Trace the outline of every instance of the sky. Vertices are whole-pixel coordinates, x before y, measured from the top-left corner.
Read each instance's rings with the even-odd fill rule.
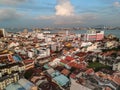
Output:
[[[79,27],[103,25],[110,26],[120,26],[120,17],[119,19],[120,13],[120,0],[0,0],[0,27],[19,27],[39,27],[44,28],[49,27],[47,28],[58,27]]]

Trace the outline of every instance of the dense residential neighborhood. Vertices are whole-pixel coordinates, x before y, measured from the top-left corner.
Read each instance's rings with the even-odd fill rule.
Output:
[[[89,30],[89,31],[83,34],[76,34],[66,30],[56,33],[52,33],[49,31],[41,31],[37,29],[34,30],[30,32],[26,29],[25,28],[23,32],[12,33],[6,32],[4,29],[0,29],[4,31],[3,35],[1,36],[0,37],[0,90],[120,90],[120,45],[119,38],[111,34],[107,35],[104,35],[104,31],[93,30]]]

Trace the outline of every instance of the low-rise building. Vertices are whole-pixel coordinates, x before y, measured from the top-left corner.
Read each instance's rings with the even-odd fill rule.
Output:
[[[34,63],[35,65],[34,60],[23,60],[23,62],[25,66],[25,70],[27,70],[31,68],[34,68]]]
[[[114,63],[113,66],[113,70],[120,71],[120,62],[116,63]]]

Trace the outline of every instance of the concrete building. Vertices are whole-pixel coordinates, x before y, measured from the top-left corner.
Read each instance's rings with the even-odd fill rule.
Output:
[[[113,70],[117,70],[120,71],[120,61],[119,63],[113,64]]]
[[[0,28],[0,38],[3,37],[5,37],[7,34],[5,30],[6,29]]]
[[[85,35],[84,33],[83,40],[88,41],[98,41],[103,39],[104,37],[104,31],[91,30],[87,31],[87,32]]]

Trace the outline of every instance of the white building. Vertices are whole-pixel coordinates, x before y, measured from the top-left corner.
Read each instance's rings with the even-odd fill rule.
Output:
[[[87,47],[87,51],[91,51],[96,50],[98,45],[96,44],[98,43],[95,43]]]
[[[1,28],[0,31],[0,37],[4,37],[7,36],[7,31],[6,33],[5,29]]]
[[[99,31],[92,29],[94,30],[88,30],[86,34],[84,34],[83,39],[83,40],[88,41],[98,41],[103,39],[104,37],[104,31]]]
[[[113,70],[117,70],[120,71],[120,61],[119,63],[113,64]]]

